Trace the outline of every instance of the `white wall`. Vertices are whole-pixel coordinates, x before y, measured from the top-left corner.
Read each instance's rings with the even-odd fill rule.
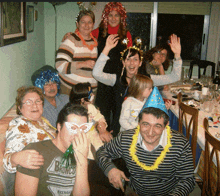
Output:
[[[41,2],[36,5],[32,2],[28,2],[27,5],[33,5],[38,12],[38,20],[34,22],[34,32],[28,33],[27,36],[27,40],[6,46],[0,47],[0,90],[1,94],[0,99],[0,119],[4,115],[15,102],[15,100],[17,93],[17,89],[23,85],[32,85],[31,80],[31,76],[34,71],[44,65],[45,61],[44,38],[44,21],[43,23],[44,15],[43,11],[44,9],[44,3]]]

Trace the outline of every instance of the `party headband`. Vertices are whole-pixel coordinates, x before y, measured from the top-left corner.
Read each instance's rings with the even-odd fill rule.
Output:
[[[134,41],[134,45],[129,47],[129,48],[124,49],[121,53],[120,51],[121,57],[120,59],[123,60],[124,53],[128,50],[133,49],[137,50],[140,54],[141,56],[141,61],[143,58],[143,50],[141,50],[142,43],[142,39],[140,37],[136,37]],[[122,43],[126,45],[127,45],[129,40],[126,38],[122,40]]]

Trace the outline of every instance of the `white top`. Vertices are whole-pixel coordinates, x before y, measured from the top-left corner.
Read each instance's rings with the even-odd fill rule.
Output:
[[[121,126],[120,131],[125,131],[130,129],[134,129],[137,127],[138,123],[138,117],[139,113],[143,106],[146,101],[146,99],[145,98],[143,102],[133,97],[128,97],[122,104],[121,114],[120,115],[119,122]]]
[[[107,61],[108,59],[109,61],[109,57],[102,53],[101,53],[95,64],[94,68],[93,66],[93,71],[92,73],[94,78],[105,85],[114,86],[114,85],[116,81],[116,74],[111,74],[103,72],[103,70]],[[171,73],[166,75],[150,75],[150,76],[154,83],[154,86],[159,86],[168,84],[173,83],[180,80],[181,79],[182,63],[182,59],[178,59],[180,60],[173,60],[173,68]]]

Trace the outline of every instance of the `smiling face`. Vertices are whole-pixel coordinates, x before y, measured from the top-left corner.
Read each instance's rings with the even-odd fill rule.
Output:
[[[57,125],[58,133],[59,131],[58,135],[60,143],[60,150],[63,152],[67,151],[66,150],[70,145],[73,140],[73,138],[77,136],[76,134],[71,134],[68,130],[65,124],[65,122],[61,128],[61,125],[59,124]],[[74,114],[69,114],[67,117],[67,122],[73,122],[77,124],[79,126],[85,123],[87,123],[87,117],[85,116],[81,116]]]
[[[58,91],[57,84],[56,82],[52,82],[50,80],[48,84],[47,82],[44,86],[44,91],[45,97],[52,98],[54,98],[56,95]]]
[[[83,37],[84,38],[86,39],[90,34],[93,29],[94,25],[92,18],[88,15],[84,15],[80,20],[79,22],[76,22],[77,27],[80,33]]]
[[[144,113],[139,123],[140,127],[140,133],[143,139],[143,141],[148,150],[152,150],[159,144],[160,138],[165,128],[164,123],[164,118],[156,118],[154,115],[150,114],[146,114]]]
[[[132,78],[132,77],[138,73],[138,68],[141,66],[142,62],[141,60],[140,62],[139,55],[137,52],[134,56],[130,56],[130,54],[129,52],[125,60],[122,61],[123,65],[124,67],[125,65],[126,72],[128,77]]]
[[[164,49],[163,50],[156,52],[153,54],[153,60],[155,60],[160,63],[161,63],[161,64],[165,62],[167,55],[167,51],[168,50]]]
[[[30,92],[25,95],[22,102],[22,106],[23,107],[19,108],[23,116],[31,120],[36,121],[41,120],[41,118],[43,111],[43,102],[40,97],[36,92]]]
[[[119,25],[120,21],[120,14],[116,11],[114,10],[110,12],[108,16],[108,22],[111,27],[117,27],[115,26]]]

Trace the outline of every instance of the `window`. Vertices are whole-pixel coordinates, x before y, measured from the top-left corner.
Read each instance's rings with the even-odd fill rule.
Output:
[[[182,49],[181,54],[182,59],[187,60],[191,60],[194,58],[201,58],[201,52],[202,40],[203,32],[204,16],[202,15],[197,15],[175,14],[158,14],[157,33],[157,38],[160,37],[162,42],[166,42],[169,38],[169,36],[173,33],[180,37]],[[158,38],[155,43],[158,44],[159,40]],[[174,57],[170,55],[170,59]]]
[[[151,14],[145,13],[127,13],[128,19],[127,17],[127,22],[128,28],[132,36],[132,40],[134,41],[136,37],[141,37],[142,41],[143,41],[142,45],[142,49],[145,51],[147,51],[149,50],[150,42],[150,32],[151,18]]]
[[[128,27],[132,35],[132,40],[139,35],[143,40],[143,49],[148,50],[158,44],[159,38],[163,39],[160,41],[166,42],[171,34],[174,33],[181,38],[182,51],[181,54],[183,60],[191,60],[194,58],[206,59],[206,53],[208,36],[209,18],[210,10],[211,6],[211,2],[137,2],[132,4],[127,2],[124,2],[128,17],[127,18]],[[170,58],[174,58],[173,57],[171,52]],[[145,12],[144,9],[148,9]]]

